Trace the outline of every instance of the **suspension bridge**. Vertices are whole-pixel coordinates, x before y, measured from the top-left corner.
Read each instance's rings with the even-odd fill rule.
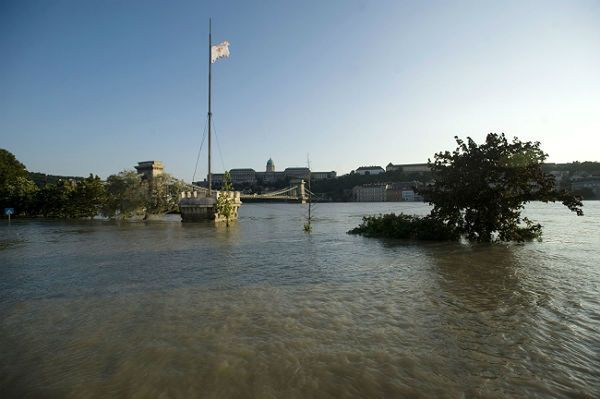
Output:
[[[275,191],[258,194],[241,193],[240,196],[241,201],[246,203],[257,202],[275,202],[298,203],[303,204],[309,201],[309,195],[311,195],[314,200],[317,196],[305,187],[305,181],[298,182],[299,183],[286,188]],[[197,197],[206,196],[208,191],[207,188],[197,186],[193,186],[192,190],[189,192],[188,197]]]

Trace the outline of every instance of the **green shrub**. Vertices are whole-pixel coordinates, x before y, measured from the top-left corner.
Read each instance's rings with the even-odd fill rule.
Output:
[[[357,227],[347,232],[350,234],[357,234],[369,237],[374,237],[404,239],[411,239],[435,241],[456,241],[461,237],[457,229],[429,215],[425,217],[402,214],[397,215],[393,213],[375,216],[369,216],[363,217],[363,222]]]

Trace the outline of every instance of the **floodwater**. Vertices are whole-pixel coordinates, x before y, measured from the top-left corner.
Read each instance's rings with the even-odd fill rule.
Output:
[[[525,213],[544,225],[544,241],[524,244],[472,245],[461,243],[416,243],[370,239],[346,234],[364,215],[389,211],[428,212],[425,204],[317,204],[312,234],[303,233],[305,207],[293,204],[250,204],[242,206],[240,219],[229,228],[179,223],[176,216],[153,222],[124,223],[89,221],[16,220],[0,227],[0,398],[151,398],[413,398],[600,397],[600,202],[587,202],[584,217],[577,217],[560,205],[532,204]]]

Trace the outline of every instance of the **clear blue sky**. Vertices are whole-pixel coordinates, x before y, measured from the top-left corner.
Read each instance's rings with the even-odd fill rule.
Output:
[[[224,159],[215,145],[214,169],[249,167],[262,171],[271,156],[278,170],[291,166],[305,166],[308,152],[313,170],[334,170],[344,174],[361,165],[424,162],[437,151],[454,148],[453,135],[481,140],[487,132],[502,132],[528,140],[540,140],[551,161],[600,160],[600,1],[283,1],[100,1],[0,0],[0,147],[10,150],[32,171],[71,175],[98,174],[103,178],[144,160],[161,159],[170,173],[190,181],[206,120],[208,16],[213,16],[213,41],[230,41],[231,58],[214,63],[214,121]],[[205,152],[198,175],[206,175]]]

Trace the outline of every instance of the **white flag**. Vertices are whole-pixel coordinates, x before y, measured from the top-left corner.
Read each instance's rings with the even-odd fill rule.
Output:
[[[211,63],[213,63],[220,58],[225,57],[229,57],[230,53],[229,48],[229,42],[227,41],[223,41],[222,43],[215,45],[214,44],[211,48]]]

